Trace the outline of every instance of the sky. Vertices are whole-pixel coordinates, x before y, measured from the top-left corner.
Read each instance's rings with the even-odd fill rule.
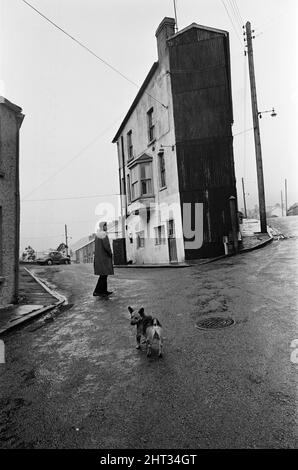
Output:
[[[38,251],[55,248],[64,240],[64,227],[66,223],[71,244],[95,231],[103,203],[112,203],[117,206],[119,189],[116,145],[111,142],[138,90],[136,86],[108,67],[106,62],[137,84],[141,85],[157,56],[155,32],[159,24],[165,16],[174,17],[173,0],[27,0],[38,10],[101,57],[96,58],[46,21],[21,0],[0,0],[0,94],[21,107],[25,115],[20,137],[21,231],[21,250],[29,244]],[[255,36],[253,43],[258,104],[259,112],[275,108],[277,116],[273,118],[266,112],[260,121],[266,205],[280,204],[285,178],[288,186],[288,207],[298,201],[297,166],[298,74],[298,41],[296,31],[298,16],[298,1],[291,0],[177,0],[177,21],[179,31],[193,22],[229,31],[232,79],[234,152],[239,208],[243,207],[241,178],[244,178],[247,206],[252,209],[258,202],[255,156],[247,59],[244,55],[243,24],[250,20]]]

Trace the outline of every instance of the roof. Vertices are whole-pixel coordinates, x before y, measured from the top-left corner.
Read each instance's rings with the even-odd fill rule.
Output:
[[[149,155],[145,153],[144,152],[141,156],[134,159],[129,162],[128,163],[127,165],[129,168],[134,166],[143,162],[149,162],[153,160],[152,156]]]
[[[151,79],[155,72],[158,67],[158,62],[154,62],[149,72],[139,90],[133,102],[119,128],[115,136],[112,141],[112,143],[115,143],[118,139],[130,116],[138,103]]]
[[[184,33],[189,30],[194,28],[203,30],[208,31],[214,32],[220,34],[228,35],[229,34],[228,31],[202,25],[200,25],[196,23],[192,23],[192,24],[179,31],[169,38],[168,37],[168,41],[169,41],[175,37],[176,37]]]
[[[112,141],[114,144],[118,139],[122,132],[132,113],[143,95],[145,90],[149,83],[157,68],[158,68],[159,62],[154,62],[154,63],[145,79],[138,92],[135,98],[119,128],[115,136]],[[223,30],[206,26],[200,25],[196,23],[192,23],[192,24],[183,29],[176,33],[172,36],[167,39],[167,42],[178,36],[193,28],[202,29],[208,31],[210,31],[228,36],[229,35],[228,31]]]
[[[70,247],[73,250],[71,251],[76,251],[93,242],[94,240],[95,239],[90,239],[90,236],[86,236],[80,239]]]

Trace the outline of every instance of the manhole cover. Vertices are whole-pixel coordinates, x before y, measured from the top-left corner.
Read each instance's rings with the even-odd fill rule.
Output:
[[[231,318],[215,317],[210,318],[204,319],[196,323],[196,328],[201,329],[219,329],[231,326],[236,322]]]

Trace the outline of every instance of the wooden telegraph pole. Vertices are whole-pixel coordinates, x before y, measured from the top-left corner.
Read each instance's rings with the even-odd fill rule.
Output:
[[[242,176],[242,186],[243,194],[244,210],[244,215],[246,219],[247,217],[247,212],[246,203],[245,190],[244,183],[244,179]]]
[[[257,176],[258,184],[259,206],[260,219],[261,233],[267,233],[266,209],[265,200],[264,182],[263,173],[262,156],[259,123],[259,116],[257,104],[257,99],[255,78],[254,65],[253,52],[251,30],[251,26],[250,22],[246,22],[246,28],[247,50],[249,69],[251,95],[252,109],[254,132],[255,148],[256,158]]]
[[[287,179],[285,179],[285,216],[287,216]]]
[[[67,226],[65,223],[65,239],[66,249],[67,257],[69,253],[68,252],[68,237]]]

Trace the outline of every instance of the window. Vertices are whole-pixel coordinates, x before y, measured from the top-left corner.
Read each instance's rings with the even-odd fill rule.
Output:
[[[175,238],[175,229],[174,220],[172,219],[171,218],[168,222],[168,237],[171,238]]]
[[[147,117],[148,135],[148,139],[149,143],[153,141],[155,138],[155,126],[153,122],[153,108],[151,108],[147,113]]]
[[[132,168],[131,173],[131,196],[132,200],[133,200],[139,197],[138,186],[138,166],[136,166]]]
[[[133,152],[132,135],[132,131],[130,130],[127,134],[127,146],[128,156],[128,160],[133,158]]]
[[[154,228],[155,232],[155,245],[161,245],[166,243],[165,232],[165,226],[163,225]]]
[[[142,248],[143,248],[145,244],[144,231],[141,231],[136,234],[137,236],[137,249]]]
[[[131,202],[131,195],[130,180],[130,175],[127,175],[127,200],[129,205]]]
[[[151,169],[151,164],[149,163],[142,163],[140,166],[140,170],[141,190],[141,196],[151,195],[152,193]]]
[[[148,162],[143,162],[138,164],[131,168],[130,174],[131,188],[131,201],[132,201],[141,197],[148,197],[153,196],[152,175],[152,165],[151,161],[146,161]]]
[[[166,180],[165,163],[164,154],[163,152],[158,154],[159,162],[160,183],[160,185],[161,189],[162,188],[166,186]]]

